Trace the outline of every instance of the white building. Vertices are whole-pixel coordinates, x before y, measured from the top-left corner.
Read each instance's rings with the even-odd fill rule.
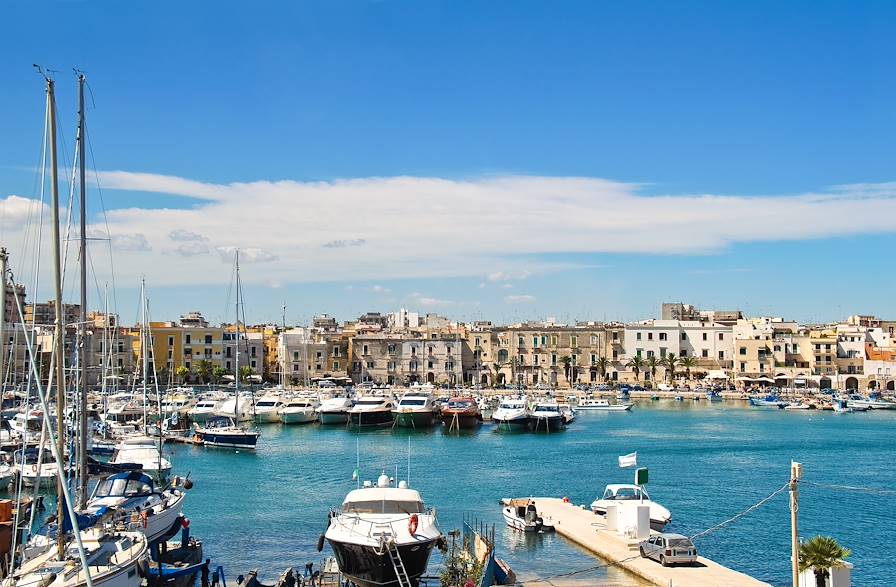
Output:
[[[681,357],[694,357],[702,370],[729,369],[733,358],[734,339],[732,327],[709,321],[686,320],[650,320],[626,325],[624,339],[625,356],[629,359],[638,355],[646,360],[653,356],[661,360],[672,354]]]

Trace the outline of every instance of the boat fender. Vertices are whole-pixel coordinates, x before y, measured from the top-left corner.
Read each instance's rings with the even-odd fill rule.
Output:
[[[440,536],[436,543],[437,548],[442,552],[447,552],[448,548],[447,540],[444,536]]]
[[[192,480],[188,478],[187,478],[183,480],[183,485],[184,489],[188,490],[192,489],[194,485]]]
[[[319,536],[317,544],[317,551],[320,552],[323,550],[325,540],[325,536],[322,532]]]
[[[182,529],[186,529],[190,527],[190,522],[189,518],[183,517],[181,521],[181,525]]]
[[[417,514],[412,514],[409,519],[408,528],[409,534],[412,536],[416,535],[416,532],[418,528],[419,519]]]
[[[140,518],[142,525],[143,528],[146,529],[148,524],[148,511],[144,510],[140,512]]]

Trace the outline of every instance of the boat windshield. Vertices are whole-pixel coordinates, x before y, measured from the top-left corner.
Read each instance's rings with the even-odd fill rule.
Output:
[[[368,514],[403,514],[424,513],[423,503],[415,501],[373,500],[375,501],[356,501],[347,503],[343,505],[343,512],[347,513]]]
[[[421,398],[415,398],[411,399],[402,399],[400,403],[401,406],[422,406],[426,404],[426,400]]]
[[[624,500],[640,500],[643,494],[639,488],[631,487],[623,487],[616,490],[615,494],[613,494],[612,490],[608,489],[606,499]]]
[[[465,409],[470,408],[474,405],[472,401],[449,401],[448,405],[449,409]]]
[[[543,412],[559,412],[559,407],[556,405],[540,405],[536,407],[536,411]]]
[[[99,483],[94,493],[94,498],[113,497],[133,497],[152,494],[152,488],[150,484],[142,480],[130,480],[122,478],[116,479],[107,479]]]
[[[513,402],[506,402],[500,404],[500,408],[505,409],[520,409],[523,407],[522,404]]]
[[[361,406],[377,406],[383,404],[385,400],[379,399],[375,399],[371,400],[360,400],[354,405]]]
[[[273,407],[278,403],[274,401],[265,400],[267,401],[261,401],[257,402],[256,407]]]

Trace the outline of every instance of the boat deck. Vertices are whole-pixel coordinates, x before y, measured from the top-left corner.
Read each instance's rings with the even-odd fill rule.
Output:
[[[557,498],[534,498],[539,513],[546,519],[551,518],[557,533],[583,547],[602,558],[656,585],[667,587],[671,585],[678,587],[760,587],[768,584],[723,566],[703,557],[698,557],[698,565],[664,567],[657,562],[639,556],[638,542],[629,540],[615,532],[606,530],[604,517]]]

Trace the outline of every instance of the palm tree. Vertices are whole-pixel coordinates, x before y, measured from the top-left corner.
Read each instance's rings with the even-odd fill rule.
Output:
[[[644,370],[646,365],[643,359],[640,355],[636,355],[630,359],[626,365],[626,367],[631,369],[635,373],[636,381],[639,380],[639,373]]]
[[[211,379],[213,368],[211,361],[203,359],[199,361],[196,365],[196,371],[197,375],[203,383],[209,383]]]
[[[665,358],[661,359],[661,363],[666,369],[666,373],[669,377],[670,383],[674,381],[676,370],[677,365],[679,364],[680,358],[673,353],[668,353]]]
[[[689,381],[691,377],[691,369],[697,366],[697,361],[695,357],[689,356],[681,356],[678,361],[679,366],[685,369],[686,377]]]
[[[499,362],[495,362],[492,366],[494,370],[495,374],[493,382],[493,387],[497,385],[499,380],[499,375],[502,368],[503,364]]]
[[[190,370],[183,366],[179,366],[176,370],[176,375],[182,383],[186,383],[188,375],[190,374]]]
[[[567,355],[560,358],[560,362],[564,368],[564,372],[567,382],[571,384],[570,365],[571,367],[572,358]]]
[[[594,363],[594,367],[596,367],[601,378],[604,382],[606,379],[607,373],[610,363],[609,359],[605,357],[599,357]]]
[[[248,366],[242,366],[239,370],[240,382],[246,382],[250,376],[255,374],[255,370]]]
[[[655,382],[657,369],[663,363],[654,355],[652,355],[647,358],[646,366],[649,371],[651,375],[651,380]]]
[[[851,551],[843,547],[832,537],[818,535],[801,544],[799,548],[799,568],[801,572],[812,569],[814,573],[817,587],[826,587],[826,578],[830,575],[829,570],[833,568],[841,568],[845,566],[843,560],[851,555]]]
[[[211,377],[213,383],[219,383],[227,373],[226,369],[220,366],[215,366],[212,370]]]

